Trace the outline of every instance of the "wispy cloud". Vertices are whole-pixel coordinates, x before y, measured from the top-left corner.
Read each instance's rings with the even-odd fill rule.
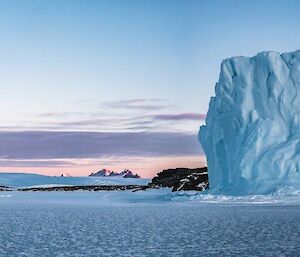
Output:
[[[152,98],[146,99],[148,98],[144,98],[142,99],[134,99],[126,100],[114,101],[106,102],[102,105],[112,108],[119,109],[123,109],[142,110],[151,110],[151,111],[155,110],[159,110],[168,108],[172,106],[170,103],[166,103],[165,101],[161,99]]]
[[[75,117],[71,119],[46,120],[22,124],[23,125],[0,126],[0,130],[4,131],[37,130],[51,130],[62,131],[66,130],[83,131],[108,131],[112,132],[125,131],[178,131],[178,127],[180,131],[195,131],[198,129],[198,125],[205,119],[205,115],[197,113],[189,113],[169,114],[165,113],[163,114],[135,115],[127,116],[117,115],[110,117],[105,116],[95,118],[87,114],[87,116]],[[186,123],[178,122],[176,121],[190,121],[195,122],[188,125],[187,127]]]
[[[75,165],[72,162],[63,160],[20,160],[8,159],[0,159],[0,167],[67,167]]]
[[[72,111],[57,111],[32,114],[34,115],[30,118],[23,121],[11,121],[8,123],[1,123],[0,131],[50,131],[69,131],[122,132],[140,132],[144,131],[159,132],[179,131],[192,132],[196,133],[200,124],[205,118],[204,114],[193,112],[176,112],[178,105],[161,99],[151,98],[139,98],[101,103],[102,109],[99,108],[99,103],[91,109]]]
[[[0,159],[15,159],[19,160],[34,159],[53,159],[76,158],[94,158],[120,156],[142,157],[177,156],[201,154],[201,148],[197,140],[196,135],[181,133],[173,133],[159,132],[155,133],[147,132],[128,132],[124,133],[96,132],[56,132],[46,131],[36,132],[25,131],[21,132],[0,132]]]
[[[43,118],[49,118],[47,117],[56,118],[62,118],[76,116],[84,116],[88,113],[82,112],[44,112],[46,113],[41,113],[37,114],[38,117]]]
[[[159,120],[172,121],[189,120],[200,121],[204,120],[206,116],[205,114],[195,113],[180,113],[178,114],[163,114],[155,115],[153,116],[154,120]]]

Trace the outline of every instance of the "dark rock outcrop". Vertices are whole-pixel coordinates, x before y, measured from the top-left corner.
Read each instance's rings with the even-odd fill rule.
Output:
[[[12,189],[9,187],[0,185],[0,191],[9,191]]]
[[[158,173],[156,177],[154,177],[149,185],[151,187],[168,187],[172,188],[172,191],[191,190],[203,191],[208,188],[208,178],[207,167],[190,169],[186,168],[180,168],[163,170],[162,172]]]

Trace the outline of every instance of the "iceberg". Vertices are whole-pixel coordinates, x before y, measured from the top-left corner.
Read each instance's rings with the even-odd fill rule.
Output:
[[[215,97],[211,98],[205,124],[200,129],[198,137],[207,158],[210,191],[235,195],[272,193],[282,187],[291,186],[295,188],[300,188],[300,50],[291,53],[262,52],[253,57],[235,57],[224,60],[221,65],[220,77],[215,87]]]

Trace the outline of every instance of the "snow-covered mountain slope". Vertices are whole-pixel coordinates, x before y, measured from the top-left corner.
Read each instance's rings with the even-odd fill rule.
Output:
[[[211,98],[205,126],[200,127],[199,138],[207,157],[210,188],[214,191],[235,194],[270,193],[277,187],[288,185],[300,187],[300,51],[280,54],[276,52],[262,52],[251,58],[245,57],[236,57],[224,60],[221,66],[219,81],[216,85],[215,90],[216,96]]]
[[[45,176],[36,174],[20,173],[0,173],[0,186],[19,187],[27,187],[42,186],[65,185],[132,185],[146,185],[151,181],[148,179],[136,179],[132,178],[112,177],[65,177]]]
[[[139,178],[141,177],[137,174],[133,174],[135,173],[127,169],[124,170],[118,174],[124,178]]]
[[[105,177],[109,176],[113,176],[114,174],[115,173],[111,171],[106,169],[102,169],[98,171],[94,173],[94,172],[89,175],[90,176]]]

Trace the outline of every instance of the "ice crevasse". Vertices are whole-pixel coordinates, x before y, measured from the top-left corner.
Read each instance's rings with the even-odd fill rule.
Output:
[[[282,186],[300,187],[300,50],[292,53],[262,52],[253,57],[235,57],[227,59],[222,62],[220,76],[215,88],[215,97],[211,98],[206,119],[206,125],[200,126],[199,139],[207,159],[210,189],[213,191],[231,194],[251,194],[270,193]]]

